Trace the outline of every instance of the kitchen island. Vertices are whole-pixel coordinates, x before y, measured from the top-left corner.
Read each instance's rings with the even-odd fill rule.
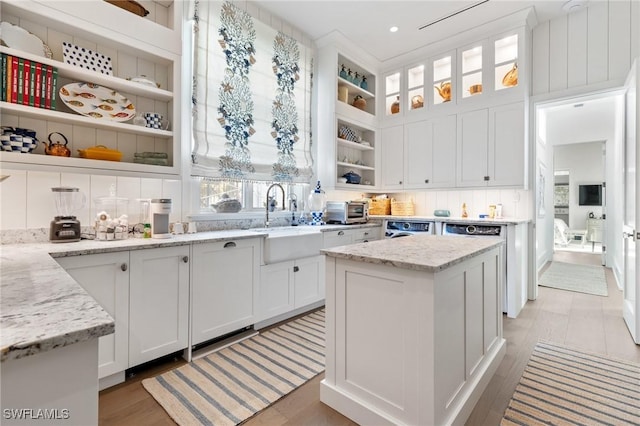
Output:
[[[384,240],[323,250],[326,258],[326,373],[321,385],[321,401],[360,424],[402,424],[433,425],[464,424],[473,408],[505,354],[506,345],[502,335],[501,278],[502,259],[499,248],[502,242],[494,239],[426,235]]]

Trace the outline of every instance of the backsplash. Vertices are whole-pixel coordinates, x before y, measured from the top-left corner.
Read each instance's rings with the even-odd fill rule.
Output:
[[[3,169],[1,174],[11,176],[0,184],[0,241],[4,243],[48,241],[49,223],[56,213],[51,187],[57,186],[77,186],[86,197],[85,207],[76,214],[83,227],[83,233],[90,233],[92,224],[97,212],[94,199],[110,195],[110,187],[115,184],[116,196],[130,199],[125,211],[117,211],[117,215],[128,214],[130,225],[141,222],[139,198],[172,198],[170,222],[181,221],[187,223],[189,212],[182,212],[182,186],[179,180],[127,177]],[[420,216],[432,216],[435,209],[449,209],[453,217],[459,217],[462,203],[466,203],[469,217],[477,218],[479,214],[487,213],[489,204],[502,203],[504,218],[530,219],[531,215],[531,191],[508,189],[477,189],[473,190],[425,191],[408,191],[400,193],[390,193],[386,195],[404,201],[411,199],[415,204],[415,215]],[[255,218],[246,218],[197,221],[198,232],[228,229],[243,229],[264,226],[264,218],[260,216]],[[327,200],[343,201],[355,199],[370,195],[352,191],[327,191]],[[290,224],[288,215],[276,220],[275,226]]]
[[[47,229],[56,212],[53,194],[50,188],[58,186],[66,186],[77,187],[86,197],[85,207],[75,214],[83,226],[92,224],[97,213],[94,198],[110,196],[110,188],[113,184],[116,189],[116,196],[128,198],[129,202],[126,207],[126,211],[117,211],[117,215],[128,214],[130,224],[141,222],[139,198],[172,198],[171,222],[182,220],[182,188],[180,180],[124,177],[115,176],[17,170],[3,169],[1,174],[11,176],[0,184],[0,231],[15,230],[28,230]]]
[[[489,204],[503,204],[503,217],[507,218],[530,219],[532,214],[531,191],[516,189],[476,189],[474,190],[447,190],[419,191],[407,191],[400,193],[387,193],[388,197],[393,197],[400,201],[406,201],[413,200],[415,207],[415,216],[432,216],[435,209],[446,209],[450,211],[452,217],[460,217],[462,203],[466,203],[469,218],[478,218],[480,214],[488,214]],[[348,191],[327,191],[327,199],[334,201],[346,201],[372,195]]]

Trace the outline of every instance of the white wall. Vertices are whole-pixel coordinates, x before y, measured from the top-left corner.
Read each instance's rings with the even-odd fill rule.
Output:
[[[552,258],[554,245],[553,238],[553,162],[553,149],[548,139],[548,115],[546,110],[536,110],[538,127],[535,132],[537,158],[534,169],[534,181],[533,185],[538,192],[532,194],[533,203],[532,207],[535,215],[535,222],[536,266],[533,272],[536,277],[538,271]],[[539,210],[538,203],[541,197],[544,201],[544,213]],[[544,186],[540,188],[541,180],[544,180]]]
[[[554,170],[569,170],[569,227],[576,229],[586,229],[586,220],[590,212],[593,212],[596,217],[602,216],[602,208],[598,206],[579,206],[578,201],[578,185],[583,184],[594,184],[604,182],[603,142],[590,142],[588,143],[577,143],[566,145],[558,145],[553,147],[553,164]]]
[[[588,2],[588,7],[579,11],[539,25],[533,31],[532,82],[532,95],[538,95],[587,86],[596,86],[611,82],[622,85],[634,58],[640,56],[640,2],[636,0],[593,0]]]

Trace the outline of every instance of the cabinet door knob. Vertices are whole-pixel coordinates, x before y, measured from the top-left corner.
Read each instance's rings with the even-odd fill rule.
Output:
[[[369,235],[369,232],[364,232],[365,237],[366,236]]]
[[[344,235],[344,231],[339,231],[337,235],[341,236]]]
[[[365,239],[362,241],[365,243],[369,242],[369,240]]]
[[[189,259],[189,257],[188,256],[184,256],[183,255],[182,260],[184,263],[188,263]]]
[[[424,183],[425,181],[425,184],[427,184],[429,183],[429,179],[425,179]]]
[[[234,242],[228,242],[224,244],[224,248],[231,248],[236,247],[236,243]]]
[[[294,272],[298,272],[299,270],[299,266],[294,266],[293,269]]]
[[[127,271],[128,267],[129,266],[125,263],[122,263],[120,267],[122,271]]]
[[[484,176],[484,181],[489,181],[490,179],[490,177],[488,176]]]
[[[404,182],[400,181],[399,180],[399,184],[402,184]]]

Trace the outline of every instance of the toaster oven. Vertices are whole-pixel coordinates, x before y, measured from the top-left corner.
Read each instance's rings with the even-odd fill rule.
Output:
[[[333,201],[326,202],[326,222],[329,223],[350,224],[367,222],[368,218],[368,202],[350,201],[345,201],[341,202]]]

